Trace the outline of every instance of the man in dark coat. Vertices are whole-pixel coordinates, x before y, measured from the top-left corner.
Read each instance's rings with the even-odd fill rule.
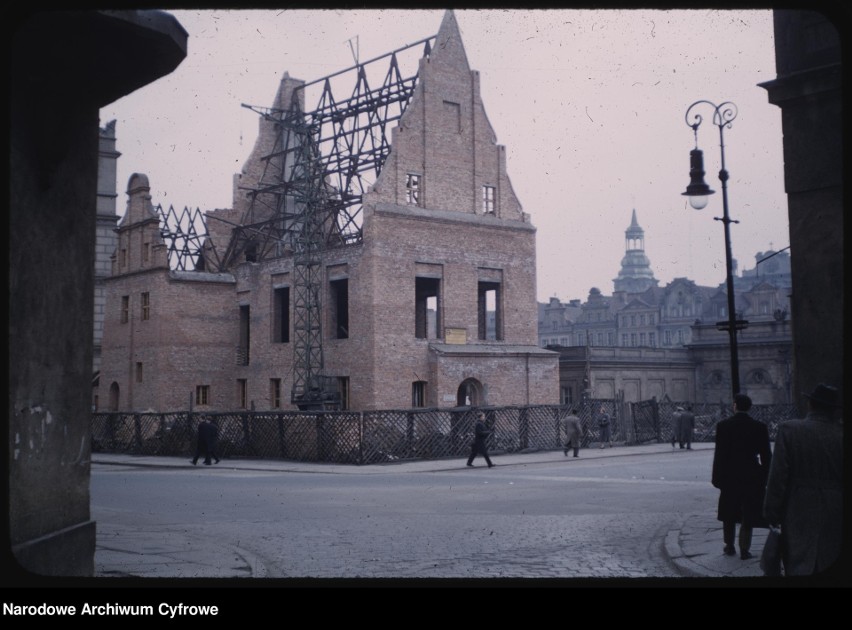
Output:
[[[679,429],[679,445],[681,449],[685,448],[690,451],[695,422],[695,417],[692,411],[692,404],[687,404],[685,409],[682,409],[680,416]]]
[[[195,466],[200,456],[204,455],[204,465],[211,465],[211,457],[218,464],[220,460],[216,452],[216,444],[218,433],[217,427],[206,417],[204,417],[198,428],[197,446],[194,458],[190,461]]]
[[[811,575],[826,570],[839,560],[842,542],[843,492],[842,485],[843,463],[843,424],[834,418],[838,393],[836,388],[820,383],[811,394],[804,394],[809,400],[809,412],[804,420],[790,420],[779,425],[764,503],[764,516],[771,525],[780,524],[784,542],[782,558],[786,575]]]
[[[682,419],[684,410],[682,406],[677,406],[675,412],[672,416],[672,434],[671,443],[673,450],[677,441],[681,440],[682,423]],[[683,448],[682,440],[680,443],[680,448]]]
[[[751,400],[746,394],[735,394],[734,399],[735,415],[717,423],[712,474],[712,485],[720,490],[717,517],[723,523],[724,551],[725,555],[737,555],[734,545],[736,524],[741,523],[739,538],[740,556],[744,560],[753,557],[750,551],[753,526],[765,526],[762,515],[765,487],[772,456],[767,425],[754,419],[747,414],[752,405]]]
[[[578,457],[581,439],[583,431],[581,422],[577,414],[577,408],[571,409],[571,413],[562,420],[565,433],[565,439],[563,453],[567,457],[569,448],[573,448],[573,457]]]
[[[611,427],[611,416],[606,411],[605,407],[601,406],[598,421],[600,448],[601,449],[605,448],[606,444],[609,444],[612,449]]]
[[[482,412],[478,412],[474,430],[474,439],[469,457],[467,461],[467,465],[472,467],[474,458],[479,454],[483,456],[489,468],[494,466],[489,457],[486,442],[487,437],[491,434],[491,430],[488,429],[485,423],[485,414]]]

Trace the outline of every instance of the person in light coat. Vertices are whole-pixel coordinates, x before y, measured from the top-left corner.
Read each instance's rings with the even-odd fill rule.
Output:
[[[764,516],[770,524],[781,526],[783,545],[782,558],[785,576],[811,575],[822,572],[836,564],[841,554],[843,523],[843,424],[834,418],[838,393],[836,388],[820,383],[810,394],[803,393],[809,400],[809,411],[805,419],[785,421],[779,425],[767,486],[764,505]]]

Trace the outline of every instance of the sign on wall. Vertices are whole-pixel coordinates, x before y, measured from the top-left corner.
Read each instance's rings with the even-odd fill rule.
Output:
[[[448,344],[466,344],[467,340],[466,335],[468,331],[464,328],[445,328],[445,342]]]

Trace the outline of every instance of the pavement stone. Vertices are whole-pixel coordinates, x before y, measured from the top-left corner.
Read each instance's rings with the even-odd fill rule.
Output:
[[[99,523],[95,555],[96,577],[173,577],[266,578],[266,570],[262,562],[244,549],[229,547],[223,550],[219,543],[200,544],[196,539],[190,546],[186,535],[176,532],[165,541],[162,536],[140,532],[118,534]],[[763,576],[758,561],[768,530],[755,529],[752,546],[753,559],[724,556],[720,522],[715,519],[715,507],[704,512],[684,515],[679,525],[665,534],[664,548],[670,560],[687,575],[706,578],[753,578]],[[388,467],[400,467],[407,473],[443,471],[465,468],[458,459],[413,461],[365,466],[276,460],[228,459],[221,462],[217,467],[238,470],[310,472],[341,474],[385,474]],[[134,467],[187,467],[192,465],[186,458],[102,453],[92,453],[92,464]],[[585,449],[580,456],[589,459],[672,452],[668,443],[598,449]],[[563,460],[561,451],[539,451],[528,453],[500,454],[499,467]],[[620,558],[615,553],[600,557],[600,577],[631,575],[634,569],[629,558]],[[570,576],[575,572],[567,562],[553,565],[554,557],[548,556],[547,562],[530,559],[529,576]],[[437,573],[443,560],[407,564],[407,574],[425,577]],[[224,552],[228,559],[224,570],[220,561],[215,569],[208,563],[212,553],[221,557]],[[501,565],[495,561],[492,571],[494,577],[501,577]],[[713,449],[715,444],[693,444],[695,450]],[[477,566],[488,566],[489,558],[476,558]]]

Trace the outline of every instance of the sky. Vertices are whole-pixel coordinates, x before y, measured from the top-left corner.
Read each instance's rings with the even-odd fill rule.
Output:
[[[719,130],[711,124],[712,108],[703,107],[697,145],[704,150],[706,181],[717,192],[702,211],[692,209],[683,193],[689,181],[689,154],[696,142],[684,116],[694,101],[734,102],[738,115],[724,131],[730,219],[732,251],[740,270],[754,268],[756,253],[789,246],[786,194],[784,190],[781,113],[758,84],[776,78],[771,10],[457,10],[455,14],[471,68],[480,72],[482,99],[499,144],[506,146],[508,173],[517,196],[537,231],[537,299],[586,299],[592,286],[610,295],[625,252],[625,234],[634,208],[645,235],[645,251],[660,287],[680,276],[712,287],[725,281],[725,251],[721,196]],[[116,119],[118,214],[124,214],[128,177],[138,172],[149,176],[153,203],[208,210],[232,207],[233,175],[239,173],[257,138],[258,115],[242,105],[270,106],[284,72],[308,82],[353,66],[355,53],[362,62],[438,33],[443,10],[330,10],[248,10],[170,11],[189,34],[187,57],[174,72],[101,109],[101,125]]]

